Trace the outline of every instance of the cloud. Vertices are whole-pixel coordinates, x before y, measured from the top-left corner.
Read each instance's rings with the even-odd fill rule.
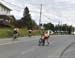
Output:
[[[14,10],[14,11],[11,12],[11,14],[15,16],[16,19],[21,19],[21,18],[23,15],[23,11],[20,11],[18,12]]]
[[[61,22],[62,20],[62,24],[66,23],[69,24],[75,25],[74,21],[75,23],[74,17],[75,19],[75,0],[18,0],[20,1],[16,0],[5,0],[8,1],[11,3],[15,4],[16,6],[13,6],[8,4],[8,5],[13,7],[11,7],[13,10],[11,13],[17,17],[15,18],[19,18],[22,17],[23,12],[23,8],[24,10],[25,6],[29,6],[28,7],[30,11],[30,13],[33,19],[38,23],[39,23],[40,11],[40,4],[42,3],[43,4],[42,9],[42,23],[53,22],[51,23],[58,24],[60,20]],[[18,6],[20,6],[18,7],[17,6]]]

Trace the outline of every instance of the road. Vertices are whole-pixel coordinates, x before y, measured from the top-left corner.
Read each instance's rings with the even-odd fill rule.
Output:
[[[38,46],[38,41],[40,37],[40,36],[26,37],[18,38],[18,40],[14,41],[12,41],[12,38],[8,39],[9,38],[5,39],[0,39],[0,58],[64,58],[71,57],[69,58],[73,57],[72,58],[74,57],[75,58],[74,53],[75,55],[75,49],[74,51],[75,47],[75,43],[74,45],[75,41],[75,35],[51,35],[49,39],[50,45],[48,46]]]

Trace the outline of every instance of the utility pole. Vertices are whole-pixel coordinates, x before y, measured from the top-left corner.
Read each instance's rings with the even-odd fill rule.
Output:
[[[61,35],[62,33],[62,21],[61,19],[60,24],[61,25],[60,29]]]
[[[42,4],[40,4],[40,13],[39,24],[39,29],[41,35],[42,33],[42,27],[43,27],[41,22],[42,10]]]
[[[39,28],[41,28],[41,21],[42,9],[42,4],[40,4],[41,8],[40,9],[40,13],[39,24]]]

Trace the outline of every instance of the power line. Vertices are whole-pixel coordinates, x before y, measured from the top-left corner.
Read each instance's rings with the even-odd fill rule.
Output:
[[[14,6],[15,8],[14,9],[17,11],[21,11],[19,9],[23,9],[25,9],[21,7],[11,3],[4,0],[0,0],[8,4],[10,4],[10,6]],[[18,9],[15,9],[17,6]]]
[[[4,0],[2,0],[2,1],[12,5],[17,7],[23,9],[23,8],[19,6],[12,3],[8,2]]]
[[[21,7],[11,3],[4,0],[0,0],[9,4],[12,4],[9,6],[13,5],[11,6],[15,6],[22,9],[25,9]],[[40,10],[40,15],[39,24],[41,24],[41,18],[42,10],[42,6],[43,4],[40,5],[41,6]],[[40,4],[37,4],[29,3],[34,5],[38,5]],[[44,16],[49,19],[48,16],[44,15],[42,16]],[[16,9],[14,9],[17,11],[20,11]],[[38,11],[33,11],[33,12],[37,12]],[[39,12],[38,12],[38,13],[39,13]]]

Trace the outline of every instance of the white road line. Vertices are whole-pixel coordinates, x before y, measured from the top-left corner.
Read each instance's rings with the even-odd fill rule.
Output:
[[[34,46],[32,48],[26,51],[21,52],[21,55],[25,55],[25,54],[35,50],[35,49],[38,47]]]
[[[32,40],[38,40],[36,39],[28,39],[26,40],[27,39],[20,41],[13,41],[5,43],[0,44],[0,46],[3,45],[12,44],[22,42]]]
[[[13,41],[5,43],[0,44],[0,45],[4,45],[11,44],[22,42],[27,41],[25,40],[23,41]]]
[[[32,40],[38,40],[36,39],[28,39],[26,40],[27,39],[20,41],[13,41],[5,43],[0,44],[1,47],[1,45],[5,45],[12,44],[22,42]],[[51,44],[55,41],[54,40],[49,43]]]
[[[0,44],[0,46],[3,45],[11,44],[19,42],[17,41],[15,42],[9,42]]]

